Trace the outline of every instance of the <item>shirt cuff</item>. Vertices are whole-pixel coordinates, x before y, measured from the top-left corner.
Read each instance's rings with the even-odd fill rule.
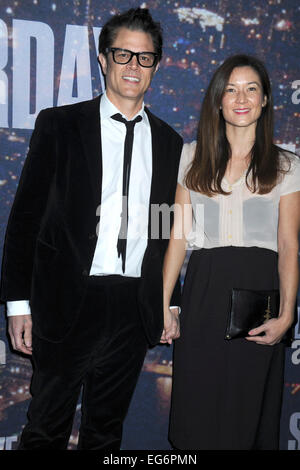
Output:
[[[7,304],[7,315],[8,317],[12,316],[29,315],[31,314],[31,312],[28,300],[20,300],[16,301],[8,301]]]
[[[171,306],[168,308],[172,309],[177,308],[179,311],[179,315],[181,312],[181,308],[178,306]]]

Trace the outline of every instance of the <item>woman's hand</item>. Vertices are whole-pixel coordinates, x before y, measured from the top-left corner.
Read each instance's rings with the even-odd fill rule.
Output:
[[[293,323],[294,312],[299,280],[298,257],[299,245],[298,238],[300,226],[300,191],[282,196],[281,195],[279,207],[278,240],[278,268],[280,284],[280,314],[278,318],[269,320],[259,327],[248,332],[250,336],[246,338],[250,341],[254,341],[259,344],[273,345],[279,342]],[[264,336],[256,336],[263,332]]]
[[[260,326],[249,331],[249,336],[245,338],[249,341],[252,341],[262,345],[274,345],[280,342],[284,335],[290,327],[292,323],[286,323],[288,322],[284,319],[280,317],[278,318],[274,318],[267,321]],[[265,333],[261,336],[257,336],[261,334],[261,333]]]
[[[173,290],[183,265],[186,253],[186,236],[190,231],[192,227],[192,206],[189,191],[179,184],[177,185],[174,208],[174,221],[168,246],[164,259],[163,268],[163,287],[164,321],[164,327],[160,342],[172,344],[172,341],[180,336],[179,317],[179,307],[169,307],[172,297]]]
[[[167,307],[164,312],[164,327],[161,338],[160,342],[163,343],[167,343],[171,345],[173,340],[179,338],[180,334],[179,314],[179,310],[178,308],[174,308],[170,309],[171,308]]]

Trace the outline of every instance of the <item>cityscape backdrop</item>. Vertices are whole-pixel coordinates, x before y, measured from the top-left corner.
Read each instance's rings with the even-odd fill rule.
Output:
[[[68,0],[64,1],[32,0],[0,0],[0,244],[2,248],[6,225],[36,116],[40,109],[88,99],[101,93],[104,85],[97,61],[97,39],[102,26],[113,13],[140,6],[149,8],[154,18],[162,24],[164,32],[164,53],[160,67],[146,96],[146,105],[156,114],[173,126],[188,143],[195,138],[198,118],[204,93],[215,69],[231,54],[242,52],[256,55],[266,63],[273,86],[275,117],[275,141],[279,145],[300,153],[300,5],[298,0],[211,0],[206,2],[187,0],[152,0],[147,2],[111,0]],[[172,370],[172,347],[160,345],[149,350],[125,424],[122,448],[128,450],[138,449],[167,450],[172,448],[167,439]],[[17,439],[25,423],[30,394],[31,363],[29,359],[12,352],[7,338],[5,309],[2,304],[0,314],[0,450],[15,449]],[[300,450],[300,336],[298,307],[298,318],[293,341],[287,351],[280,449]],[[68,449],[76,449],[80,416],[79,403]]]

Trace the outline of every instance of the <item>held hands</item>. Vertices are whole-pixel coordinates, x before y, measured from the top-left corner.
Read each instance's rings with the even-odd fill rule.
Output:
[[[32,324],[31,315],[19,315],[15,316],[8,317],[8,330],[10,337],[13,349],[28,355],[32,355]]]
[[[180,334],[179,313],[179,309],[177,308],[169,309],[171,308],[167,307],[164,310],[164,327],[161,338],[160,342],[165,343],[172,344],[172,340],[179,338]]]
[[[280,342],[282,338],[291,325],[289,324],[283,319],[281,317],[277,318],[274,318],[267,321],[260,326],[249,331],[249,336],[245,338],[249,341],[252,341],[262,345],[274,345]],[[262,333],[264,334],[259,337]]]

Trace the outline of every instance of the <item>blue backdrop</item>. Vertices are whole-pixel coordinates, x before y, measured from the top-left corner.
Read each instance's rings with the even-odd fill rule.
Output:
[[[40,109],[88,99],[101,93],[104,81],[97,63],[97,40],[101,27],[113,13],[137,6],[148,7],[156,20],[161,21],[164,32],[164,54],[160,67],[146,96],[146,103],[153,111],[177,130],[187,143],[195,138],[197,122],[204,92],[214,71],[228,55],[240,52],[255,54],[265,61],[272,81],[275,106],[275,142],[300,153],[300,70],[298,53],[300,44],[300,9],[298,0],[247,0],[223,0],[206,2],[187,0],[153,0],[148,2],[87,0],[50,1],[38,0],[24,1],[0,0],[0,240],[2,247],[7,220],[18,182],[36,116]],[[148,352],[129,413],[125,423],[123,449],[144,449],[169,450],[170,446],[167,437],[172,368],[172,347],[158,346]],[[31,363],[28,359],[12,352],[7,338],[4,305],[0,317],[0,449],[14,449],[17,438],[25,423],[30,394]],[[298,320],[291,348],[287,349],[284,396],[281,432],[281,449],[300,450],[300,333]],[[78,407],[69,447],[75,448],[80,417],[80,403]]]

